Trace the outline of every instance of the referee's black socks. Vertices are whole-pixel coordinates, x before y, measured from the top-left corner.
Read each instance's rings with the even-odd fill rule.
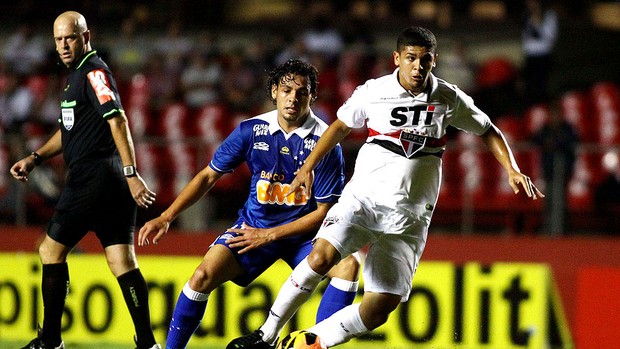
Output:
[[[41,338],[45,343],[57,345],[61,342],[61,323],[63,311],[69,287],[69,275],[67,262],[63,263],[49,264],[42,264],[42,296],[44,308],[44,313],[43,326],[41,334]]]
[[[146,282],[142,274],[139,269],[135,269],[118,277],[117,279],[134,324],[138,343],[138,348],[151,348],[156,342],[153,333],[150,321],[150,315],[148,299],[148,290]]]

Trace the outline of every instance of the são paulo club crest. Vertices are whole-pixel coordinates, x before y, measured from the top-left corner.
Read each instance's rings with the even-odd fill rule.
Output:
[[[402,131],[399,138],[400,140],[401,146],[403,150],[406,157],[410,158],[424,147],[426,143],[427,137],[409,132]]]

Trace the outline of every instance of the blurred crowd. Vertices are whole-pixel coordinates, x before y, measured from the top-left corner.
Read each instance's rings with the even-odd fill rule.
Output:
[[[88,18],[93,37],[93,46],[109,65],[118,81],[124,107],[129,117],[138,154],[138,167],[143,177],[160,193],[155,211],[166,206],[194,174],[208,163],[211,153],[239,121],[272,108],[263,78],[266,70],[290,58],[301,58],[319,69],[319,97],[312,110],[329,124],[335,117],[335,112],[357,86],[368,79],[390,73],[394,69],[391,53],[396,43],[382,41],[413,21],[427,26],[438,33],[439,59],[436,75],[445,77],[473,96],[479,105],[518,143],[514,149],[525,149],[530,162],[537,163],[540,157],[531,154],[533,149],[540,149],[547,143],[534,139],[556,112],[567,121],[575,133],[571,171],[562,190],[566,193],[592,161],[592,170],[585,189],[591,191],[590,202],[571,205],[584,205],[585,212],[595,212],[594,190],[608,176],[620,180],[618,161],[620,129],[618,80],[586,82],[577,88],[552,91],[549,74],[554,69],[552,57],[560,32],[558,25],[563,16],[572,16],[583,1],[563,2],[561,7],[542,1],[487,1],[488,7],[475,8],[477,1],[310,1],[302,5],[294,1],[185,1],[175,6],[166,1],[143,2],[139,1],[119,2],[117,7],[91,2],[76,7]],[[22,13],[5,35],[0,52],[0,171],[0,214],[3,222],[23,224],[45,221],[63,180],[62,159],[51,160],[38,173],[26,191],[7,176],[10,164],[34,148],[56,129],[64,71],[56,62],[51,33],[52,18],[62,11],[49,4],[28,12],[30,1],[25,1]],[[225,210],[244,201],[245,171],[239,170],[210,195],[209,209],[195,214],[209,216],[211,221],[224,220],[235,215]],[[491,34],[522,45],[522,51],[478,60],[462,34],[463,29]],[[343,146],[351,166],[357,142],[363,142],[365,133],[350,136]],[[457,159],[469,167],[475,162],[462,150],[469,146],[465,140],[455,138]],[[446,174],[446,192],[469,185],[467,180]],[[463,206],[463,200],[446,200],[445,210]],[[596,110],[596,124],[581,119],[591,110]],[[539,181],[550,181],[540,170]],[[193,226],[199,229],[210,223],[205,221]],[[263,17],[269,13],[278,13],[278,17]],[[568,211],[578,209],[566,203]],[[258,19],[246,16],[252,11]]]

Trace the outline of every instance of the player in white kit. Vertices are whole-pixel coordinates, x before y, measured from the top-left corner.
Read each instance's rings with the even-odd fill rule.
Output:
[[[307,259],[298,265],[280,291],[261,330],[263,342],[273,344],[282,328],[303,302],[308,299],[326,272],[341,259],[365,246],[368,250],[363,272],[365,292],[361,303],[348,306],[308,330],[320,336],[329,348],[381,326],[399,303],[407,300],[412,287],[411,283],[426,243],[428,229],[438,196],[441,179],[441,157],[446,145],[446,130],[449,125],[480,136],[489,149],[507,172],[510,185],[517,194],[522,186],[529,198],[545,197],[520,170],[503,135],[486,114],[475,106],[472,99],[454,85],[434,76],[431,72],[436,63],[436,39],[432,32],[422,27],[409,27],[402,32],[397,41],[397,49],[393,54],[396,69],[393,74],[370,80],[358,87],[350,98],[337,112],[338,119],[332,123],[297,174],[290,191],[302,185],[310,192],[313,181],[313,169],[321,158],[353,129],[368,126],[369,137],[358,153],[353,175],[337,204],[330,209],[317,236],[313,249]]]

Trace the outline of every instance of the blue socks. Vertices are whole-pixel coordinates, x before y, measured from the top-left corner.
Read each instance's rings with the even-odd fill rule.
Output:
[[[321,300],[321,302],[317,311],[316,319],[316,323],[318,323],[347,306],[352,304],[357,292],[358,285],[358,281],[349,281],[337,278],[333,278],[327,288]]]
[[[209,294],[197,292],[190,289],[189,284],[186,284],[177,301],[172,317],[168,332],[166,346],[167,349],[182,349],[186,347],[191,337],[200,324],[205,312]]]

